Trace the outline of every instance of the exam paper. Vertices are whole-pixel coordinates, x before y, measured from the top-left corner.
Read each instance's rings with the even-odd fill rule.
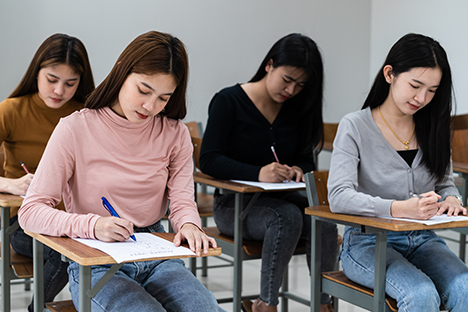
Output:
[[[105,242],[93,239],[73,238],[75,240],[84,244],[102,251],[110,255],[117,263],[157,257],[177,256],[194,255],[196,254],[189,249],[181,246],[177,247],[171,242],[150,233],[134,233],[137,240],[136,242],[130,239],[123,242]]]
[[[466,216],[448,216],[444,214],[440,216],[435,216],[427,220],[411,219],[403,218],[383,217],[381,218],[386,218],[396,220],[408,221],[413,222],[420,223],[428,225],[438,224],[443,223],[447,223],[455,221],[468,221],[468,217]]]
[[[279,190],[292,189],[296,189],[305,188],[306,187],[304,182],[287,181],[278,183],[271,183],[259,182],[240,180],[230,180],[237,183],[240,183],[257,187],[259,187],[265,190]]]

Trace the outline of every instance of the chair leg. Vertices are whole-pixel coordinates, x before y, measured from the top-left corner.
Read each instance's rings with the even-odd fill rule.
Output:
[[[289,290],[289,267],[286,267],[283,277],[282,289],[283,293],[287,293]],[[284,312],[288,312],[288,298],[285,296],[283,296],[281,303],[281,311]]]
[[[202,265],[202,277],[207,277],[208,267],[208,257],[204,257],[201,259]],[[207,227],[207,223],[208,223],[207,217],[202,217],[201,220],[202,228]],[[196,268],[195,269],[196,271]]]
[[[194,274],[192,275],[197,276],[197,258],[195,257],[189,259],[189,270]]]
[[[460,233],[459,251],[459,258],[464,262],[465,262],[466,246],[466,234]]]
[[[24,287],[25,291],[30,291],[31,289],[30,279],[31,280],[30,278],[26,278],[25,281],[25,285]]]

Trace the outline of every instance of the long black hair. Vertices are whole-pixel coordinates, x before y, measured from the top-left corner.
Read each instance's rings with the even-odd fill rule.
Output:
[[[390,50],[385,61],[376,78],[362,108],[375,108],[381,105],[387,98],[390,86],[385,79],[383,69],[386,65],[392,65],[392,73],[395,77],[402,73],[418,67],[429,68],[440,68],[442,75],[440,83],[431,102],[414,114],[415,132],[420,147],[423,153],[422,162],[429,170],[434,178],[439,182],[443,180],[449,168],[451,153],[451,125],[452,99],[452,85],[451,70],[446,53],[442,46],[432,38],[419,34],[410,33],[399,39]]]
[[[308,78],[306,83],[301,91],[295,96],[285,102],[288,107],[295,110],[299,121],[304,126],[304,130],[307,139],[304,141],[309,143],[305,150],[310,152],[323,141],[323,119],[322,115],[323,99],[323,65],[321,56],[317,44],[310,38],[304,35],[296,33],[292,33],[282,38],[275,43],[265,57],[256,73],[249,82],[256,82],[261,80],[266,74],[266,69],[267,64],[271,59],[273,68],[281,66],[290,66],[303,69]],[[323,142],[319,148],[321,149]]]

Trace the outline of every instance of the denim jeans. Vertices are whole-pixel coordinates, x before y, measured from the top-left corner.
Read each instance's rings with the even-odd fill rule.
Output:
[[[172,311],[176,312],[189,311],[222,311],[213,295],[185,266],[183,261],[179,259],[125,263],[115,275],[111,278],[91,301],[91,311],[136,311],[140,312],[151,311]],[[69,273],[70,290],[75,307],[78,309],[79,291],[79,265],[75,262],[71,262],[68,269]],[[91,267],[91,283],[93,287],[112,265],[103,265]],[[164,232],[163,226],[158,222],[153,226],[142,229],[136,227],[135,232]]]
[[[44,301],[45,303],[53,301],[56,295],[64,288],[68,281],[68,275],[67,271],[68,263],[61,261],[61,254],[57,252],[49,247],[44,245]],[[32,237],[24,233],[23,228],[19,228],[10,236],[12,248],[19,254],[32,258],[33,256]],[[28,311],[34,311],[33,300],[28,307]],[[17,221],[17,216],[10,219],[10,225]]]
[[[399,311],[405,312],[438,311],[441,303],[450,311],[455,312],[467,311],[468,303],[468,268],[448,247],[443,240],[432,231],[409,231],[407,232],[388,232],[387,237],[387,254],[386,293],[391,297],[397,300]],[[346,227],[341,258],[344,272],[348,278],[360,284],[374,289],[374,275],[375,235],[361,233],[359,228]]]
[[[298,192],[292,191],[290,192],[274,192],[262,193],[248,212],[243,224],[243,239],[263,241],[261,271],[260,299],[270,305],[277,305],[279,293],[284,273],[300,238],[306,240],[307,246],[307,261],[310,270],[310,253],[311,217],[304,215],[304,208],[308,206],[307,198]],[[234,236],[234,203],[235,199],[233,194],[221,195],[216,191],[213,209],[214,219],[219,230],[225,235]],[[322,245],[322,271],[332,270],[337,260],[337,229],[335,224],[324,222],[322,228],[323,232]],[[327,303],[331,300],[328,295],[322,294],[321,303]],[[253,195],[244,195],[244,204],[247,204]]]

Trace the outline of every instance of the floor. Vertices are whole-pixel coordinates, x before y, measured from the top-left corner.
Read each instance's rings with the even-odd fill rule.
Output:
[[[208,277],[200,277],[201,281],[212,291],[217,298],[227,297],[232,295],[233,276],[232,268],[217,268],[211,269],[208,273]],[[290,267],[290,289],[297,294],[308,298],[310,288],[308,271],[305,256],[296,256],[291,260]],[[243,295],[257,294],[259,286],[260,266],[260,261],[255,260],[246,261],[243,267],[244,271]],[[13,285],[11,288],[11,304],[13,312],[24,312],[30,302],[32,295],[32,291],[24,291],[24,285]],[[459,234],[451,231],[444,231],[440,235],[446,237],[448,246],[458,254],[458,244],[451,239],[457,239]],[[365,310],[341,301],[338,308],[342,312],[356,312]],[[309,311],[309,307],[294,302],[290,302],[290,311],[297,312],[304,312]],[[58,296],[55,300],[62,300],[71,299],[67,286]],[[227,311],[232,311],[232,303],[227,303],[220,306]],[[210,258],[208,263],[221,265],[222,261],[214,258]]]

